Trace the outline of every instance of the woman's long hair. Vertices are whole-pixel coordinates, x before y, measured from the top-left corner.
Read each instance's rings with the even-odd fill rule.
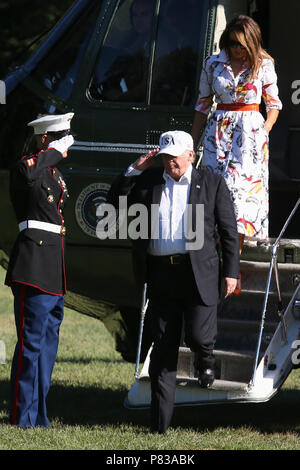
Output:
[[[230,49],[229,45],[230,41],[230,34],[234,32],[237,41],[244,46],[248,54],[249,66],[251,70],[251,79],[256,76],[264,58],[273,59],[262,47],[262,40],[260,27],[253,19],[245,15],[238,15],[230,21],[221,36],[219,44],[220,50],[225,49],[229,58],[230,56]]]

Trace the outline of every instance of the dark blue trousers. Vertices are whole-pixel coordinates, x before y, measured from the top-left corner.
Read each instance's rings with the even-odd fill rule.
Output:
[[[47,417],[46,399],[50,386],[51,377],[57,353],[59,338],[59,330],[63,317],[64,297],[47,294],[35,288],[23,284],[15,283],[12,286],[14,301],[15,320],[18,338],[13,359],[11,373],[11,408],[10,413],[11,423],[22,427],[49,426],[49,421]]]

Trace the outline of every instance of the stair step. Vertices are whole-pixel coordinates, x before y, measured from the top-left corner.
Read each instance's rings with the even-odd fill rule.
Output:
[[[265,242],[249,240],[245,240],[241,257],[243,259],[269,262],[271,255],[271,248],[276,240],[275,238],[270,238]],[[300,263],[300,239],[281,239],[280,244],[278,250],[278,263],[285,263],[289,262],[296,263]]]
[[[239,382],[246,383],[251,379],[254,358],[253,354],[249,353],[224,350],[214,350],[214,355],[216,360],[215,369],[216,379],[234,382]],[[177,376],[186,379],[197,379],[194,363],[195,355],[188,347],[180,347],[179,351],[177,367]]]
[[[242,277],[242,288],[244,292],[259,293],[264,294],[266,289],[268,273],[270,268],[270,263],[268,262],[241,260],[240,266]],[[279,263],[278,265],[280,284],[280,288],[283,295],[289,295],[294,292],[297,282],[299,282],[300,270],[300,264],[296,263]],[[277,295],[277,291],[274,272],[270,284],[270,292]]]
[[[218,379],[214,380],[213,384],[208,388],[202,388],[199,386],[197,378],[189,378],[177,376],[176,381],[176,385],[182,387],[196,387],[200,390],[208,391],[212,390],[221,391],[246,391],[248,387],[248,383],[242,382],[223,380]],[[142,376],[137,380],[144,382],[150,382],[149,376]]]
[[[259,320],[255,321],[248,320],[244,320],[220,318],[218,321],[218,332],[223,331],[229,331],[232,333],[239,333],[246,330],[248,332],[254,333],[258,333],[261,322]],[[279,317],[277,322],[273,321],[265,323],[265,331],[274,332],[278,325]]]
[[[215,390],[240,391],[246,391],[248,387],[248,383],[224,380],[216,379],[210,387],[206,389],[205,388],[202,390]],[[178,376],[176,380],[177,385],[182,386],[191,386],[198,387],[202,389],[199,385],[197,379],[190,379],[182,378]]]
[[[252,360],[253,358],[252,354],[251,354],[247,352],[245,353],[233,351],[215,350],[214,349],[214,354],[216,358],[226,358],[232,360],[236,359],[239,360],[246,360],[244,361]],[[181,346],[179,349],[179,354],[182,354],[190,356],[195,354],[189,349],[191,348]]]
[[[218,311],[218,320],[222,319],[231,320],[239,320],[242,322],[254,321],[260,323],[264,301],[265,292],[251,292],[244,290],[240,296],[231,296],[221,303],[219,304]],[[275,293],[269,296],[267,307],[266,323],[278,323],[279,319],[278,313],[278,297]],[[290,301],[291,295],[284,295],[282,292],[282,298],[283,306],[286,307]]]

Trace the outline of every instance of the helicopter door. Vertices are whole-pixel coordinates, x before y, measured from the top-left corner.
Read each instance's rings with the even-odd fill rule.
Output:
[[[186,106],[191,105],[196,81],[199,41],[206,2],[170,0],[159,3],[159,9],[157,17],[157,0],[126,0],[120,3],[100,52],[89,89],[90,97],[98,102],[118,102]]]
[[[184,2],[177,0],[126,0],[119,2],[99,52],[90,81],[87,94],[90,104],[96,118],[94,133],[94,142],[108,142],[140,144],[138,151],[146,149],[146,145],[157,145],[160,132],[173,128],[191,129],[193,109],[197,94],[198,80],[203,59],[206,52],[208,18],[211,14],[210,2],[190,0]],[[117,172],[132,161],[132,155],[123,153],[117,163]],[[174,120],[174,116],[181,116],[180,120]]]

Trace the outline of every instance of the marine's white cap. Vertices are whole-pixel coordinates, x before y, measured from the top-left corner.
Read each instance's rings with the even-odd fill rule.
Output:
[[[168,154],[176,157],[183,153],[187,150],[193,150],[194,146],[192,137],[189,133],[182,131],[174,130],[176,131],[169,131],[161,134],[160,139],[159,146],[160,144],[160,150],[157,155],[160,154]]]
[[[69,130],[71,121],[75,113],[67,113],[60,115],[46,115],[28,123],[27,125],[34,127],[34,134],[42,135],[46,132],[57,132],[67,130]]]

